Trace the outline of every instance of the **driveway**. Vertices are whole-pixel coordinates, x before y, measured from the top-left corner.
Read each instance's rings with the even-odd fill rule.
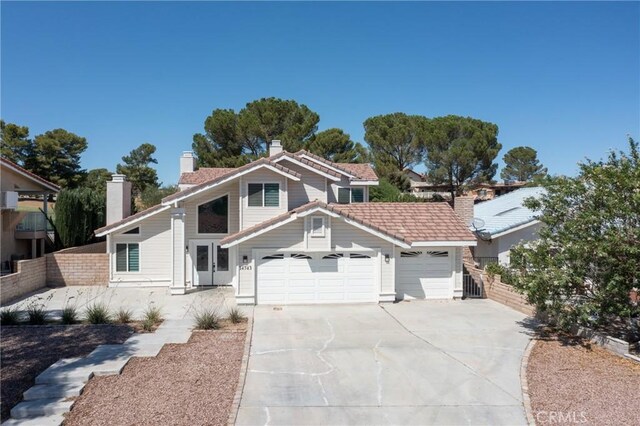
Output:
[[[531,334],[525,316],[490,300],[468,300],[464,301],[418,301],[379,305],[288,306],[281,309],[259,305],[255,310],[251,352],[237,423],[246,425],[267,424],[451,424],[506,424],[511,425],[526,424],[520,384],[520,361]]]

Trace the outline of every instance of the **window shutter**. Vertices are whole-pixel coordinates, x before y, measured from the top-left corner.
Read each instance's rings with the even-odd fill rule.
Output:
[[[248,206],[255,207],[260,207],[263,205],[262,184],[253,184],[249,183],[248,186]]]
[[[136,242],[135,244],[128,244],[128,263],[130,272],[139,272],[139,246]]]
[[[348,204],[350,203],[351,193],[350,188],[338,188],[338,203],[343,204]]]
[[[116,244],[116,272],[127,272],[127,244]]]
[[[265,207],[279,207],[279,184],[266,183],[264,184],[265,198],[265,204],[264,202]]]

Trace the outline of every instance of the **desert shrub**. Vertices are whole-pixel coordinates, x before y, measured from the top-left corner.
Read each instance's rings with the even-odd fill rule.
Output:
[[[107,324],[111,322],[111,314],[108,308],[105,304],[101,303],[95,303],[87,307],[85,314],[86,319],[89,323],[94,324]]]
[[[195,327],[196,329],[205,330],[214,330],[220,328],[220,318],[217,311],[212,308],[203,308],[195,313],[194,317]]]
[[[146,318],[142,323],[142,329],[147,332],[149,332],[153,331],[153,328],[156,323],[152,320],[148,318]]]
[[[27,308],[28,323],[31,325],[44,325],[48,318],[48,314],[46,310],[44,305],[33,302]]]
[[[78,322],[78,317],[79,317],[77,309],[75,306],[65,306],[62,311],[61,320],[63,324],[74,324]]]
[[[18,309],[15,307],[8,307],[10,308],[5,308],[0,311],[0,325],[15,325],[19,324],[20,320],[20,315]]]
[[[228,318],[233,324],[237,324],[245,320],[246,318],[239,308],[235,307],[229,310]]]
[[[132,321],[133,315],[132,311],[130,309],[120,308],[115,315],[115,320],[117,323],[124,324],[128,323]]]
[[[143,315],[143,321],[149,321],[153,323],[153,324],[157,324],[161,322],[163,320],[160,308],[153,306],[149,305]]]

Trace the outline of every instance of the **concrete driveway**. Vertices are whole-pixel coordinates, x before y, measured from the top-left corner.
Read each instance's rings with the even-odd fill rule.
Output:
[[[251,353],[237,423],[245,425],[280,424],[296,425],[311,424],[426,424],[449,425],[474,424],[526,424],[520,384],[520,361],[530,338],[530,330],[524,315],[489,300],[442,301],[418,301],[379,305],[287,306],[280,310],[265,306],[255,307]]]

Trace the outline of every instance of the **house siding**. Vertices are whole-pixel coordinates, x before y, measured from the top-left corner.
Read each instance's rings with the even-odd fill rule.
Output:
[[[326,191],[327,178],[305,168],[286,160],[281,163],[288,168],[302,174],[301,181],[288,181],[288,209],[291,210],[315,200],[327,203],[327,189]]]
[[[240,187],[241,207],[242,211],[241,215],[242,221],[241,226],[241,230],[265,221],[273,217],[284,213],[288,211],[288,201],[287,188],[288,180],[279,174],[269,170],[258,170],[243,177],[240,181]],[[248,183],[280,183],[280,192],[279,207],[248,207]]]
[[[112,286],[122,283],[137,283],[141,285],[169,285],[171,280],[172,266],[171,252],[170,248],[172,243],[170,211],[167,210],[154,215],[132,225],[121,232],[110,236],[109,258],[111,274],[110,282]],[[140,272],[116,272],[115,263],[116,243],[138,243],[140,252]],[[137,227],[141,228],[139,235],[125,235],[121,233]]]
[[[369,201],[369,190],[368,186],[360,185],[352,185],[348,177],[343,176],[340,182],[331,182],[328,186],[327,193],[328,203],[338,203],[338,189],[344,187],[350,188],[355,187],[363,188],[364,197],[364,201],[367,202]]]
[[[228,233],[223,235],[233,234],[240,230],[239,212],[239,180],[228,183],[220,187],[217,187],[205,193],[184,202],[185,214],[185,236],[187,241],[198,238],[202,239],[215,237],[217,234],[198,234],[198,206],[204,203],[211,201],[227,194],[229,195],[228,216]]]

